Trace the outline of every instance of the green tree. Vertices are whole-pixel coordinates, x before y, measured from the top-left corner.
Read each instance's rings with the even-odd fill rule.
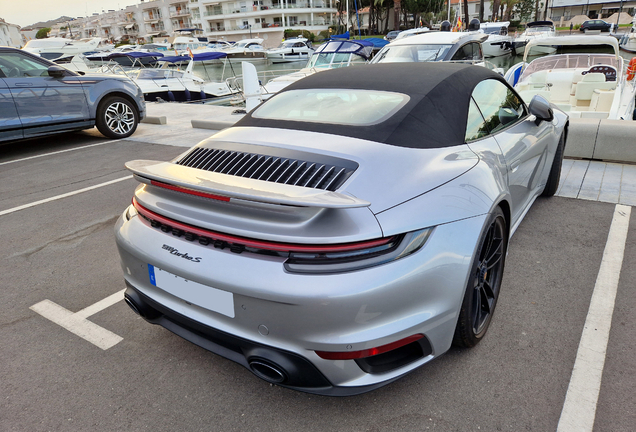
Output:
[[[534,0],[521,0],[514,6],[514,13],[518,15],[521,22],[527,22],[530,18],[534,8]]]
[[[51,28],[43,28],[39,30],[38,31],[36,35],[36,39],[42,39],[47,37],[49,32],[51,31]]]

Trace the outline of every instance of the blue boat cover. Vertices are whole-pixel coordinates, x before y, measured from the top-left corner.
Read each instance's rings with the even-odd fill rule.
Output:
[[[220,52],[206,52],[202,53],[198,53],[193,55],[193,61],[203,61],[219,59],[227,56],[227,54]],[[189,55],[182,55],[180,56],[173,56],[165,57],[158,59],[158,61],[176,63],[189,61],[190,59]]]
[[[342,34],[336,35],[331,36],[331,39],[350,39],[350,32],[348,31]]]
[[[165,56],[161,53],[155,52],[139,52],[133,51],[131,52],[111,53],[105,58],[128,57],[134,58],[155,57],[161,57]]]
[[[181,55],[183,56],[165,56],[157,60],[157,61],[174,63],[185,62],[189,61],[190,57],[186,55]]]
[[[375,48],[381,48],[388,44],[390,42],[386,40],[381,38],[368,38],[364,40],[372,43]]]
[[[368,60],[370,57],[374,47],[373,43],[366,40],[331,40],[320,46],[316,49],[315,53],[353,53],[361,56]]]

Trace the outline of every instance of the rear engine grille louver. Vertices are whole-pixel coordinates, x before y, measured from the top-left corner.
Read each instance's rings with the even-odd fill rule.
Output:
[[[196,148],[176,163],[180,165],[218,173],[278,183],[332,191],[336,191],[354,171],[357,167],[340,166],[336,164],[313,162],[291,157],[271,156],[248,152],[243,152],[231,150],[203,148]]]

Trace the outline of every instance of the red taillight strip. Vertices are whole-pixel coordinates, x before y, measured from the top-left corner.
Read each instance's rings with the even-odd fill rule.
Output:
[[[318,356],[327,360],[348,360],[357,359],[374,356],[388,352],[404,346],[416,341],[424,337],[422,334],[416,334],[400,340],[383,346],[358,351],[340,352],[315,351]]]
[[[160,187],[174,191],[188,194],[192,195],[221,201],[227,202],[231,201],[229,197],[221,196],[198,191],[191,189],[173,185],[153,180],[151,180],[151,185],[155,186]]]
[[[391,237],[361,242],[335,245],[303,245],[269,242],[249,239],[241,237],[223,234],[191,226],[165,217],[145,208],[137,202],[136,198],[133,198],[132,204],[140,214],[146,217],[157,221],[168,226],[215,240],[221,240],[230,243],[242,244],[247,247],[283,252],[311,253],[328,252],[340,252],[371,248],[387,244],[393,241],[396,237]]]

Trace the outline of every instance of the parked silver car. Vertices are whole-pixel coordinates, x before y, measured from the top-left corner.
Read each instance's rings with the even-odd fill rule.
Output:
[[[126,163],[140,183],[132,202],[116,223],[115,233],[127,287],[125,301],[141,316],[205,348],[241,364],[266,381],[302,391],[328,395],[350,395],[371,390],[396,379],[449,350],[452,343],[469,348],[482,340],[492,319],[502,281],[508,240],[538,195],[552,196],[557,189],[569,117],[538,96],[527,106],[501,76],[482,67],[448,63],[394,63],[325,71],[295,82],[238,122],[169,162],[141,160]]]
[[[40,136],[52,133],[86,129],[96,126],[103,135],[112,138],[126,138],[134,133],[140,120],[145,116],[145,104],[141,90],[127,77],[99,75],[81,75],[64,68],[38,56],[19,49],[0,47],[0,141],[15,140]]]

